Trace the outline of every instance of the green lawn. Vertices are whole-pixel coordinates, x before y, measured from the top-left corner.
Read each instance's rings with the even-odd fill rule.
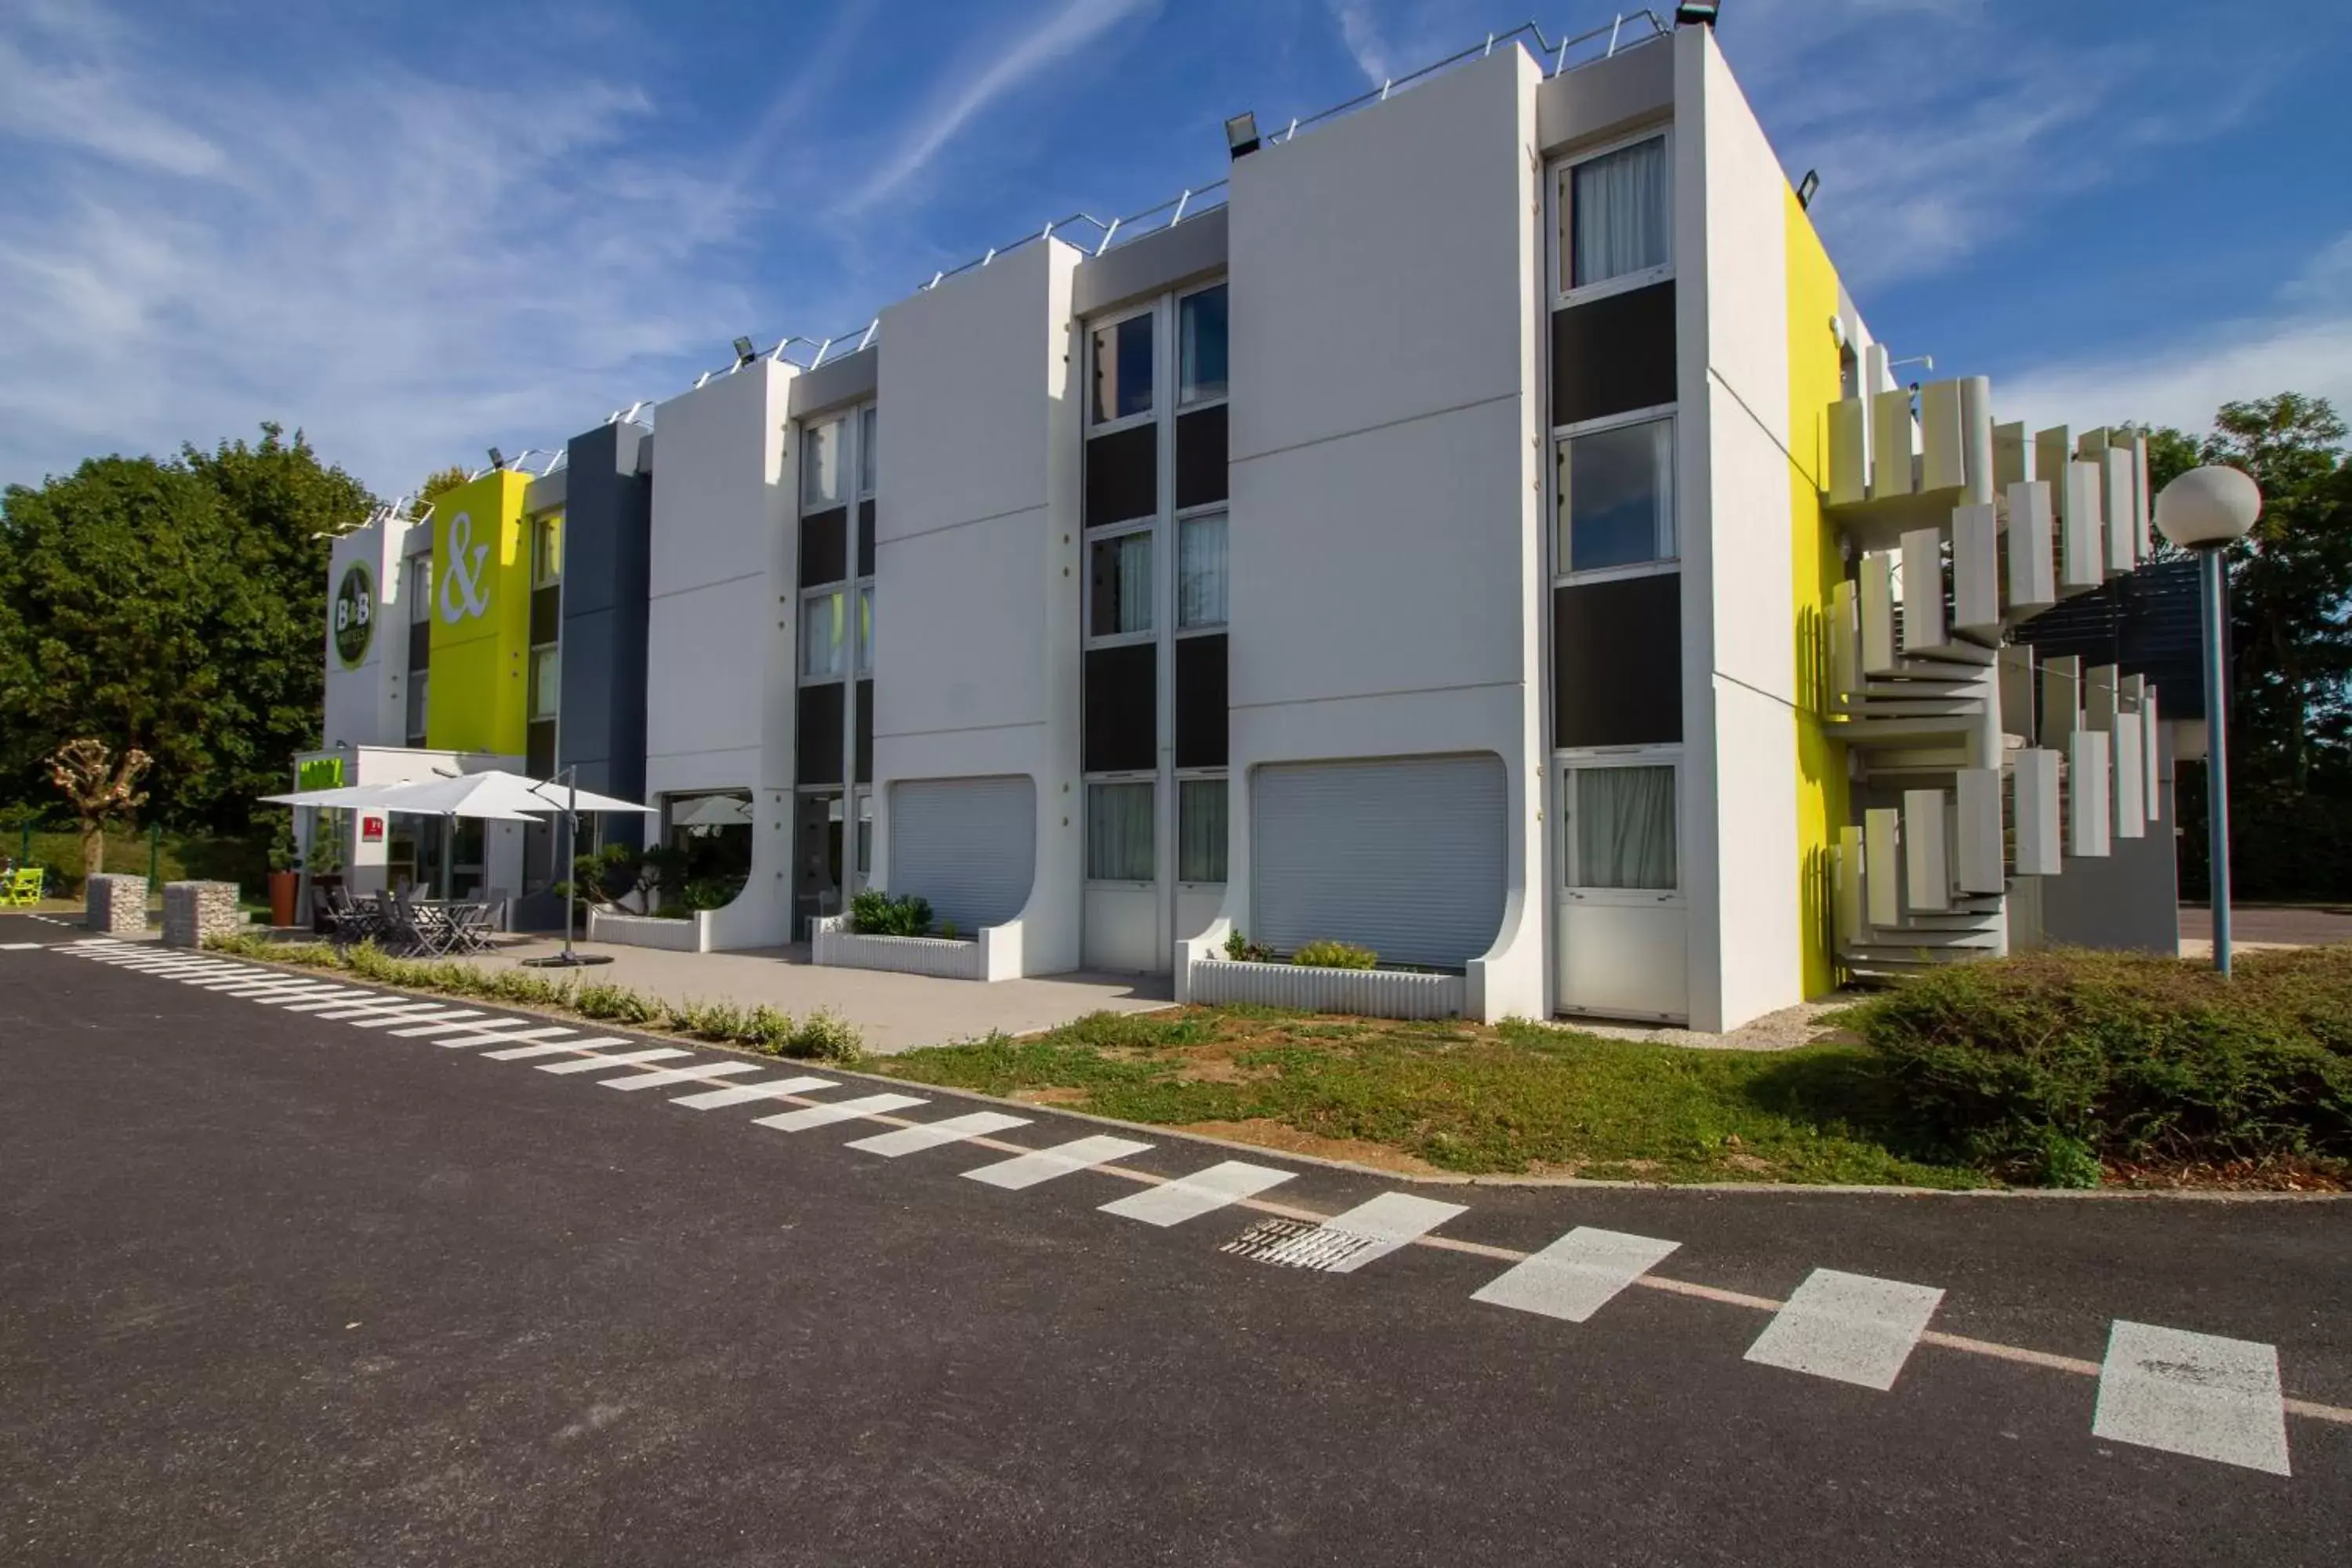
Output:
[[[912,1080],[1059,1105],[1121,1120],[1210,1131],[1298,1152],[1325,1153],[1460,1173],[1542,1173],[1669,1182],[1736,1181],[1979,1186],[1992,1179],[1967,1165],[1913,1158],[1873,1129],[1890,1125],[1889,1095],[1870,1054],[1857,1047],[1822,1046],[1780,1052],[1707,1051],[1608,1039],[1572,1030],[1511,1022],[1499,1026],[1297,1016],[1263,1009],[1196,1007],[1148,1015],[1095,1015],[1045,1035],[1018,1040],[1001,1036],[887,1058],[875,1069]]]

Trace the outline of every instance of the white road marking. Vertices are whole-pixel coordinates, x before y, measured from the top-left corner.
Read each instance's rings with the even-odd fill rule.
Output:
[[[894,1158],[1030,1124],[1032,1119],[994,1112],[977,1112],[880,1134],[850,1142],[846,1147]]]
[[[2286,1476],[2291,1473],[2277,1352],[2273,1345],[2116,1320],[2100,1376],[2093,1436]]]
[[[452,1008],[430,1013],[411,1015],[405,1014],[356,1020],[353,1026],[365,1029],[382,1029],[405,1023],[423,1021],[445,1023],[460,1023],[469,1020],[480,1020],[486,1016],[477,1010]]]
[[[513,1027],[499,1027],[487,1024],[471,1027],[473,1031],[434,1041],[436,1046],[446,1048],[470,1048],[483,1045],[511,1045],[543,1040],[559,1039],[576,1035],[577,1031],[564,1026]],[[394,1030],[394,1036],[398,1037],[405,1031]]]
[[[688,1050],[675,1047],[657,1047],[604,1056],[591,1056],[576,1061],[542,1065],[537,1070],[556,1074],[583,1073],[685,1057],[690,1054]]]
[[[284,1009],[290,1014],[320,1014],[329,1009],[348,1006],[348,1003],[338,1001],[317,1002],[290,1004]],[[395,1005],[401,1000],[386,994],[360,991],[354,994],[373,999],[376,1004],[387,1005]]]
[[[673,1099],[671,1104],[698,1110],[712,1110],[757,1100],[787,1098],[839,1087],[835,1081],[814,1077],[793,1077],[731,1087]]]
[[[0,951],[20,952],[39,950],[47,944],[37,942],[9,942],[0,944]]]
[[[255,997],[266,1005],[285,1006],[295,1003],[325,1001],[337,998],[357,999],[368,994],[331,984],[315,984]]]
[[[221,994],[253,999],[312,994],[325,989],[320,983],[312,980],[274,976],[269,978],[240,980],[212,987]]]
[[[965,1177],[1008,1190],[1021,1190],[1094,1166],[1141,1152],[1154,1147],[1150,1143],[1108,1136],[1098,1135],[1080,1139],[962,1173]]]
[[[687,1082],[703,1081],[762,1070],[758,1064],[747,1062],[699,1063],[687,1067],[656,1069],[649,1072],[633,1073],[611,1079],[599,1080],[604,1088],[625,1090],[639,1090]]]
[[[589,1049],[599,1049],[606,1046],[632,1043],[619,1037],[583,1037],[549,1043],[541,1043],[486,1053],[482,1059],[501,1060],[520,1060]]]
[[[271,972],[256,970],[240,966],[223,973],[184,978],[182,983],[198,988],[224,992],[246,988],[286,984],[286,978]]]
[[[388,1000],[380,1003],[332,1005],[316,1010],[314,1016],[321,1020],[344,1021],[363,1017],[405,1018],[416,1022],[429,1021],[444,1011],[440,1005]],[[306,1010],[299,1005],[289,1011]]]
[[[1171,1226],[1251,1196],[1293,1178],[1294,1173],[1229,1160],[1180,1179],[1147,1189],[1102,1205],[1101,1211],[1161,1227]]]
[[[1444,1203],[1398,1193],[1384,1193],[1312,1228],[1250,1253],[1260,1261],[1339,1273],[1349,1273],[1407,1245],[1468,1210],[1466,1205]]]
[[[1572,1322],[1585,1322],[1603,1306],[1679,1247],[1677,1242],[1580,1226],[1473,1293],[1473,1300],[1524,1310]]]
[[[1817,1268],[1797,1289],[1747,1352],[1745,1360],[1884,1391],[1889,1391],[1943,1297],[1943,1289]]]
[[[776,1116],[758,1119],[754,1124],[788,1131],[800,1131],[841,1121],[876,1116],[924,1104],[926,1100],[918,1097],[887,1093],[805,1108]]]

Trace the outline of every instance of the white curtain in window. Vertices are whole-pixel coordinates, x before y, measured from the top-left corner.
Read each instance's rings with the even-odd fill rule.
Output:
[[[1152,784],[1147,782],[1093,784],[1087,788],[1087,877],[1098,880],[1150,880],[1153,879]]]
[[[1570,286],[1579,287],[1663,265],[1668,260],[1670,226],[1669,165],[1664,137],[1648,140],[1575,165],[1570,172],[1572,265]]]
[[[1227,517],[1223,513],[1183,520],[1180,525],[1179,549],[1178,621],[1180,628],[1223,625],[1227,621]]]
[[[1675,769],[1669,765],[1578,768],[1569,773],[1574,802],[1576,866],[1573,885],[1588,888],[1671,890],[1676,888]]]
[[[1226,880],[1227,807],[1227,780],[1220,779],[1187,779],[1179,784],[1179,879],[1185,882],[1221,883]]]
[[[1111,629],[1122,633],[1146,631],[1151,628],[1151,537],[1148,531],[1121,537],[1117,542],[1117,625]]]
[[[845,621],[845,602],[844,593],[837,591],[813,595],[803,601],[803,675],[810,677],[838,677],[845,673],[847,648]]]
[[[803,445],[803,503],[804,508],[825,506],[840,502],[844,499],[845,421],[841,417],[804,428]]]

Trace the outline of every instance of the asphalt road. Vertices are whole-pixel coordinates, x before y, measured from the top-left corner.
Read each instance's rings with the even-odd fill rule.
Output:
[[[2343,1563],[2352,1534],[2352,1205],[1419,1185],[1134,1131],[1149,1151],[1016,1190],[962,1177],[1007,1155],[1119,1131],[1024,1107],[1026,1126],[892,1159],[847,1146],[894,1124],[866,1120],[786,1132],[756,1119],[880,1091],[921,1093],[908,1124],[999,1108],[845,1074],[798,1099],[695,1110],[671,1101],[751,1076],[609,1094],[598,1079],[731,1059],[720,1052],[556,1075],[575,1053],[506,1060],[64,952],[80,932],[0,917],[0,1563]],[[2116,1320],[2276,1347],[2291,1475],[2255,1467],[2231,1427],[2217,1460],[2094,1434],[2108,1396],[2099,1367]],[[1101,1207],[1229,1158],[1295,1173],[1261,1201],[1325,1215],[1394,1193],[1467,1206],[1424,1238],[1338,1273],[1224,1251],[1268,1215],[1228,1206],[1161,1228]],[[1748,1358],[1819,1268],[1944,1291],[1887,1389]],[[1576,1226],[1679,1244],[1581,1322],[1470,1297]]]

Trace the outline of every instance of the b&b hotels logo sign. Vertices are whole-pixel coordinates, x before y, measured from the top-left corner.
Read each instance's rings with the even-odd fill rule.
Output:
[[[364,660],[371,644],[376,608],[376,595],[372,571],[363,563],[355,563],[347,568],[341,580],[331,609],[332,639],[337,655],[346,668],[356,668]]]
[[[473,521],[469,512],[460,511],[450,520],[447,530],[448,564],[443,572],[439,593],[439,613],[443,623],[452,626],[485,616],[489,606],[489,586],[483,574],[491,546],[473,542]]]

